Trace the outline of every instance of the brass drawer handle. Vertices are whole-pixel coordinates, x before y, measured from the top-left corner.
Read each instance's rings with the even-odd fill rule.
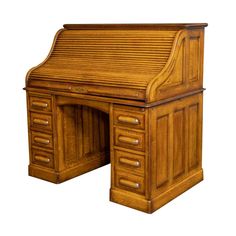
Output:
[[[83,87],[69,87],[69,90],[73,92],[80,93],[88,93],[88,89],[87,89]]]
[[[48,103],[36,101],[32,102],[32,105],[33,107],[46,108],[48,107]]]
[[[128,159],[124,157],[122,157],[119,159],[120,163],[129,165],[135,167],[140,167],[140,162],[138,161]]]
[[[120,115],[120,117],[119,115],[117,119],[119,119],[117,120],[123,123],[131,124],[136,125],[140,124],[140,122],[138,118],[133,117],[129,117]]]
[[[37,143],[48,145],[50,142],[50,140],[49,139],[45,139],[40,137],[34,137],[34,141]]]
[[[119,136],[118,139],[119,141],[125,143],[134,145],[138,145],[139,143],[139,139],[129,137],[123,136]]]
[[[50,161],[50,159],[46,157],[37,155],[35,155],[34,159],[38,161],[45,162],[45,163],[49,163]]]
[[[139,189],[140,188],[140,184],[135,182],[131,181],[121,178],[119,181],[120,184],[124,186],[136,189]]]
[[[34,120],[33,118],[33,123],[35,124],[44,125],[46,126],[50,123],[48,122],[50,121],[46,120],[35,118]]]

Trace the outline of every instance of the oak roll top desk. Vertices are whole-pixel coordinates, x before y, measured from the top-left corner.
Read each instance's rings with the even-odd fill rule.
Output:
[[[148,213],[153,212],[203,179],[201,151],[202,147],[202,113],[204,29],[208,24],[114,24],[88,25],[68,24],[56,34],[50,53],[44,62],[29,71],[26,78],[30,158],[29,175],[55,183],[60,183],[104,165],[111,163],[111,179],[110,200]]]

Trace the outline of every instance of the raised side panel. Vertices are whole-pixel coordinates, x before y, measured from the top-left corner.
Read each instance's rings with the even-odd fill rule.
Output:
[[[157,117],[156,124],[156,174],[155,172],[156,178],[157,188],[164,184],[168,181],[168,168],[169,170],[168,161],[168,135],[169,137],[168,130],[168,125],[169,117],[170,116],[166,115],[165,116]]]
[[[195,168],[200,164],[199,162],[198,143],[199,124],[198,120],[199,112],[199,104],[195,104],[189,107],[189,122],[188,126],[189,130],[189,153],[188,166],[189,170],[191,170]]]
[[[64,140],[65,160],[66,165],[69,165],[74,163],[78,161],[77,160],[79,153],[77,153],[76,137],[77,139],[76,132],[77,128],[76,126],[77,120],[76,116],[75,107],[74,106],[67,106],[63,107],[63,126],[64,134],[63,138]]]
[[[147,89],[147,94],[148,102],[152,102],[172,97],[178,95],[196,90],[202,89],[203,83],[203,69],[204,35],[204,29],[198,29],[196,30],[186,30],[181,32],[177,34],[176,39],[174,43],[173,50],[167,63],[163,70],[151,81],[149,83]]]
[[[177,178],[184,174],[185,170],[185,152],[184,152],[186,144],[185,143],[185,135],[186,137],[185,128],[185,118],[186,114],[185,109],[181,109],[173,112],[173,137],[174,139],[173,144],[174,146],[173,151],[173,178]]]
[[[154,197],[172,187],[179,182],[201,169],[201,137],[202,133],[201,129],[202,123],[202,94],[192,96],[182,99],[153,108],[150,109],[150,116],[151,122],[150,127],[151,145],[150,149],[151,177],[152,177],[151,186],[151,195]]]
[[[161,90],[156,92],[162,93],[171,88],[171,89],[174,87],[179,86],[185,83],[185,71],[186,63],[185,59],[186,55],[185,54],[186,46],[185,39],[183,39],[178,54],[177,60],[175,65],[168,78],[161,87],[160,89]]]
[[[198,36],[194,37],[190,37],[189,42],[189,78],[190,82],[196,81],[200,79],[200,43],[200,37]]]

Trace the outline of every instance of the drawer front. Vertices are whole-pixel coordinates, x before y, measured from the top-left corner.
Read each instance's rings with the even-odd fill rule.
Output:
[[[130,149],[138,150],[140,151],[144,151],[145,147],[144,133],[137,132],[123,129],[119,128],[115,128],[115,130],[114,135],[115,133],[114,142],[116,146],[118,146]]]
[[[31,116],[30,120],[31,122],[31,127],[36,128],[44,129],[48,130],[52,130],[52,116],[50,115],[42,114],[31,112],[31,113],[30,117]]]
[[[45,98],[34,96],[29,96],[29,106],[31,110],[46,111],[51,112],[52,110],[52,102],[50,98]]]
[[[31,87],[36,87],[45,88],[51,90],[63,91],[81,94],[89,94],[103,96],[124,98],[128,98],[138,100],[144,100],[146,97],[146,93],[144,89],[128,88],[124,88],[120,89],[119,87],[113,87],[113,89],[112,90],[110,86],[99,85],[95,85],[89,84],[91,85],[67,83],[55,81],[46,80],[48,81],[38,80],[30,80],[28,85]]]
[[[43,151],[35,149],[32,149],[32,163],[38,165],[45,166],[43,167],[53,168],[54,166],[53,154],[48,152]]]
[[[136,193],[140,194],[144,194],[145,193],[144,182],[144,178],[139,176],[128,174],[124,172],[116,171],[115,177],[115,181],[116,187],[126,190]]]
[[[145,125],[145,115],[140,113],[131,112],[119,110],[115,110],[114,113],[114,123],[115,125],[126,126],[139,129],[144,129]]]
[[[53,147],[53,140],[52,135],[48,134],[46,134],[38,132],[32,131],[31,134],[31,141],[32,145],[43,147],[50,148],[52,149]]]
[[[117,169],[123,170],[130,171],[133,173],[135,173],[143,175],[144,173],[144,156],[130,153],[118,150],[116,150],[114,151],[115,161],[115,165]]]

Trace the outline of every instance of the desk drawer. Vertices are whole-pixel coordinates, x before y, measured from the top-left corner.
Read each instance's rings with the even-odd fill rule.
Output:
[[[130,171],[130,173],[135,173],[143,175],[144,173],[144,156],[118,150],[116,150],[114,151],[115,161],[115,165],[117,169],[123,170]]]
[[[52,110],[52,102],[50,98],[46,98],[34,96],[29,96],[29,104],[30,110],[46,111],[51,112]]]
[[[49,168],[53,168],[54,166],[54,161],[53,154],[48,152],[36,149],[32,149],[32,163],[38,165],[44,166]]]
[[[34,128],[39,128],[48,130],[52,130],[52,117],[51,115],[41,114],[33,112],[32,111],[30,115],[30,119],[31,127]]]
[[[43,147],[49,148],[52,149],[53,147],[53,139],[52,135],[38,132],[32,131],[31,134],[31,141],[32,145]]]
[[[145,125],[145,114],[139,113],[131,112],[120,110],[114,110],[114,124],[116,125],[123,126],[127,126],[133,128],[140,129],[144,129]]]
[[[144,194],[145,193],[144,182],[144,178],[139,176],[129,174],[125,172],[116,171],[115,177],[115,181],[116,187],[126,190],[136,193],[140,194]]]
[[[146,150],[145,149],[144,133],[128,130],[119,128],[115,128],[115,130],[114,135],[115,133],[114,142],[116,146],[118,146],[126,148],[131,149],[142,151]]]

